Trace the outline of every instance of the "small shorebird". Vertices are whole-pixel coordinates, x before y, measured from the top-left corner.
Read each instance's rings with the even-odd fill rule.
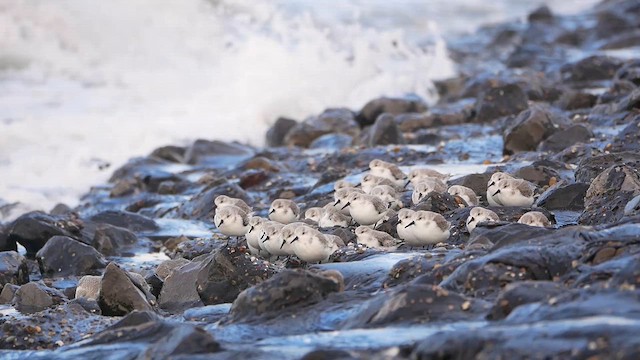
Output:
[[[499,222],[500,220],[497,214],[491,210],[480,207],[474,207],[470,212],[466,222],[466,226],[469,233],[470,233],[476,228],[477,224],[484,222]]]
[[[528,207],[532,206],[535,201],[535,186],[531,183],[523,179],[504,179],[497,182],[497,189],[492,195],[495,201],[503,206],[515,206]]]
[[[291,200],[285,199],[277,199],[272,202],[269,212],[269,218],[273,221],[279,222],[283,224],[287,224],[295,221],[299,218],[300,210],[297,204]]]
[[[381,177],[386,178],[394,182],[397,187],[404,187],[407,181],[407,177],[397,165],[378,159],[374,159],[369,163],[370,173],[373,175]]]
[[[221,207],[231,205],[236,206],[243,210],[245,213],[250,214],[254,211],[244,200],[237,198],[232,198],[228,196],[224,195],[220,195],[215,198],[214,202],[217,207]]]
[[[547,227],[551,226],[551,223],[547,217],[541,212],[537,211],[529,211],[521,216],[518,221],[518,223],[524,224],[532,226],[543,227]]]
[[[479,200],[475,192],[470,188],[464,186],[458,185],[452,185],[447,191],[450,195],[454,196],[458,196],[466,202],[468,206],[479,206]]]
[[[440,214],[429,211],[417,211],[413,214],[411,222],[404,226],[406,228],[414,226],[413,233],[415,238],[410,241],[406,241],[407,244],[411,246],[424,246],[432,244],[437,244],[446,241],[449,237],[451,224]]]

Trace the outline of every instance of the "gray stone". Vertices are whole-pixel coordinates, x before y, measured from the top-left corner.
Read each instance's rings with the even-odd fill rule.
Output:
[[[43,248],[39,250],[36,256],[42,274],[46,276],[92,275],[97,274],[106,266],[106,261],[102,255],[94,248],[66,236],[54,236],[47,242]]]

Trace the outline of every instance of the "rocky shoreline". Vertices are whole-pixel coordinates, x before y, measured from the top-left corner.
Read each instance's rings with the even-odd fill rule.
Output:
[[[640,1],[625,0],[606,1],[586,13],[558,17],[543,7],[530,14],[527,21],[487,26],[474,35],[450,40],[450,52],[459,65],[461,76],[435,83],[440,99],[433,107],[414,97],[374,99],[360,110],[330,109],[302,121],[279,118],[265,136],[268,147],[259,149],[237,143],[197,140],[190,147],[165,146],[116,170],[107,185],[94,187],[75,210],[60,204],[49,213],[32,212],[0,227],[0,357],[5,358],[272,358],[410,358],[605,358],[634,359],[640,357],[640,158],[639,145],[640,112]],[[355,227],[322,229],[348,243],[323,264],[305,264],[293,258],[271,262],[251,255],[242,241],[230,241],[213,225],[214,199],[221,194],[243,199],[262,217],[277,198],[293,199],[303,210],[333,202],[333,183],[344,179],[358,183],[372,159],[382,159],[408,170],[425,165],[454,175],[448,184],[473,188],[486,208],[486,182],[498,170],[533,182],[542,192],[534,207],[553,220],[553,227],[541,228],[515,223],[530,207],[490,207],[503,221],[480,226],[469,235],[465,225],[470,210],[448,194],[432,193],[415,206],[408,190],[402,198],[404,207],[441,213],[452,225],[450,240],[429,250],[404,247],[389,252],[356,245]],[[377,228],[396,237],[397,216]],[[27,251],[19,255],[18,243]]]

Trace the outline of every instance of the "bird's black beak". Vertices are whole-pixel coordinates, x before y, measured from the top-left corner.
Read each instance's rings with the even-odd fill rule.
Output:
[[[351,202],[348,202],[340,209],[344,209],[351,204],[349,203]]]
[[[275,212],[275,209],[271,209],[269,213],[269,215]]]
[[[421,200],[422,199],[424,195],[421,193],[419,193],[418,196],[418,200]]]
[[[405,228],[409,228],[408,227],[416,224],[414,223],[416,222],[412,221],[410,223],[405,226]]]
[[[297,235],[296,237],[295,237],[291,240],[291,244],[292,243],[298,240],[299,239]]]
[[[495,181],[494,181],[490,183],[489,183],[488,187],[490,187],[494,185],[495,185]]]
[[[283,239],[282,243],[280,247],[280,249],[282,249],[286,242],[287,241]]]
[[[492,195],[494,196],[498,194],[499,192],[500,194],[500,189],[499,189]]]
[[[335,207],[342,201],[339,199],[335,201],[334,206]]]
[[[269,240],[269,236],[266,236],[263,240],[262,242],[264,243],[265,242],[268,240]]]
[[[359,184],[354,185],[354,187],[361,187],[361,183],[357,183]]]
[[[404,188],[407,188],[411,181],[409,180],[405,183]]]
[[[470,217],[467,222],[468,223],[472,222],[476,219],[474,217]]]
[[[248,231],[249,234],[252,230],[253,232],[254,227],[253,225],[251,226],[250,227]]]
[[[223,218],[222,220],[221,218],[219,225],[218,223],[218,227],[222,225],[224,222]]]

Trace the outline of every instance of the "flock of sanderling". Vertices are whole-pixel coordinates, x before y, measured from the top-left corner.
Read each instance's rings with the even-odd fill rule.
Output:
[[[346,243],[339,237],[321,232],[318,228],[344,227],[359,225],[355,230],[358,244],[366,247],[392,250],[403,244],[413,247],[419,247],[446,242],[450,236],[451,224],[439,213],[428,211],[416,211],[402,207],[401,195],[406,191],[412,191],[411,202],[417,206],[430,192],[447,193],[456,197],[461,206],[473,206],[466,222],[466,228],[471,233],[479,223],[501,221],[495,212],[479,206],[479,198],[472,189],[461,185],[446,186],[449,176],[428,168],[416,169],[406,174],[395,164],[376,159],[369,163],[370,170],[357,185],[341,180],[334,184],[333,201],[322,207],[308,208],[302,216],[299,206],[293,201],[285,199],[273,200],[268,213],[268,219],[253,215],[253,209],[242,200],[222,195],[215,199],[216,208],[214,222],[221,233],[228,236],[245,237],[250,253],[267,259],[283,256],[295,256],[308,263],[327,262],[332,254]],[[510,206],[531,207],[535,200],[535,185],[523,179],[515,178],[505,172],[495,172],[487,183],[487,202],[492,206]],[[524,214],[517,222],[529,225],[546,227],[552,225],[542,212],[531,211]],[[396,215],[398,220],[396,228],[399,239],[383,231],[375,230],[378,226]]]

